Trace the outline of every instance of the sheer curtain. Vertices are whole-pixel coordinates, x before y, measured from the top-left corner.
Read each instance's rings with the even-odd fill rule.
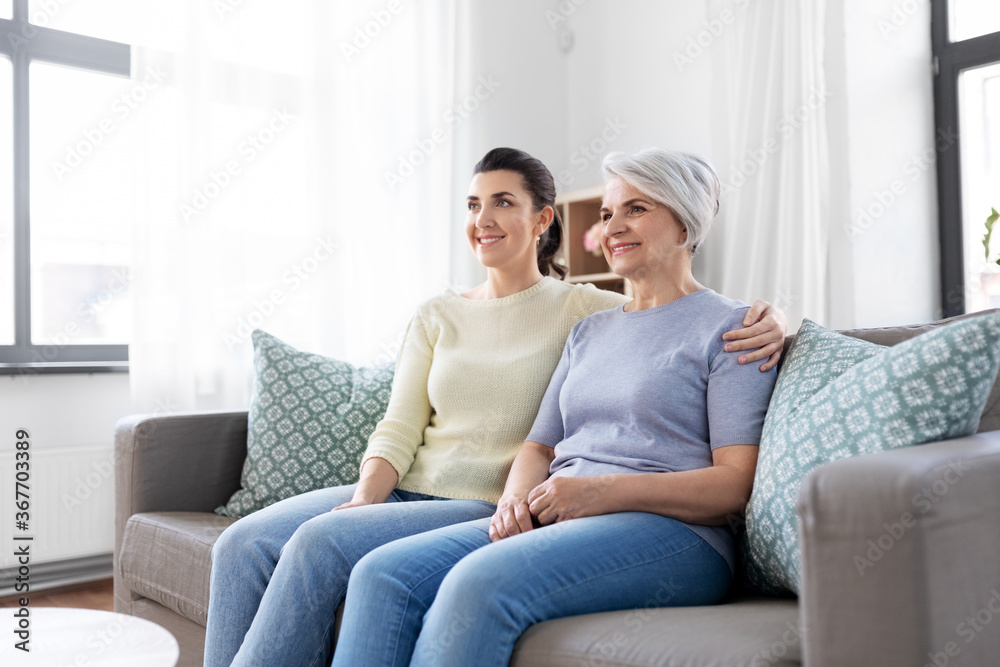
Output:
[[[451,213],[449,128],[445,119],[451,101],[453,0],[420,3],[276,1],[211,3],[188,0],[177,3],[170,22],[154,26],[133,50],[133,79],[148,88],[134,106],[143,139],[136,162],[141,184],[134,219],[135,330],[130,355],[133,408],[138,411],[246,408],[249,400],[253,328],[261,328],[301,348],[363,364],[394,357],[399,335],[416,305],[447,282]]]
[[[826,322],[829,174],[825,107],[828,100],[823,61],[825,1],[774,0],[767,2],[712,0],[708,14],[718,18],[728,9],[733,21],[723,25],[722,33],[711,46],[716,147],[715,162],[723,187],[722,205],[715,230],[706,244],[703,261],[706,282],[721,293],[749,302],[762,297],[779,305],[788,313],[790,332],[796,331],[803,317]]]

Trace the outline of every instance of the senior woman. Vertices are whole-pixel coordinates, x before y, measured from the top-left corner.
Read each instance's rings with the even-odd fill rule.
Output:
[[[356,565],[350,578],[344,617],[333,665],[507,665],[517,638],[531,625],[556,617],[649,606],[685,606],[717,603],[727,593],[734,571],[734,543],[725,518],[742,510],[751,492],[763,419],[777,373],[748,368],[723,352],[722,333],[740,324],[748,307],[701,286],[691,274],[692,255],[704,238],[718,207],[720,182],[708,164],[694,156],[655,148],[633,155],[611,154],[604,160],[603,248],[614,272],[631,280],[635,298],[622,306],[587,317],[573,327],[532,428],[515,460],[494,516],[406,538],[372,551]]]

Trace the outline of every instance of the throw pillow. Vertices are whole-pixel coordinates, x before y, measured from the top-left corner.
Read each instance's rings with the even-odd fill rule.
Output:
[[[837,459],[974,434],[1000,365],[1000,314],[990,314],[957,322],[888,348],[838,334],[806,320],[796,337],[772,395],[763,430],[754,488],[746,511],[746,528],[741,544],[748,583],[759,592],[777,594],[799,591],[800,559],[796,498],[802,478],[817,466]]]
[[[253,331],[255,379],[248,419],[248,451],[241,478],[241,486],[225,505],[214,510],[219,514],[239,518],[280,500],[309,491],[356,482],[359,476],[359,464],[369,436],[384,415],[388,403],[394,370],[392,363],[363,368],[315,354],[300,351],[261,330]]]

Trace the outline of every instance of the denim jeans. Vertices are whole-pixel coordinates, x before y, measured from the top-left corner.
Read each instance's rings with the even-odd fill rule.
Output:
[[[241,519],[225,530],[213,547],[205,662],[206,666],[248,665],[261,666],[294,666],[327,665],[330,659],[335,613],[344,597],[351,569],[368,551],[399,538],[493,514],[496,506],[490,502],[442,499],[396,489],[385,503],[331,512],[332,508],[352,499],[355,485],[317,490],[281,501]]]
[[[409,665],[442,667],[507,666],[518,637],[533,624],[559,617],[616,610],[713,604],[724,598],[732,577],[725,559],[697,534],[673,519],[649,513],[630,512],[570,520],[491,543],[488,534],[489,518],[452,526],[397,541],[372,551],[359,562],[351,574],[344,615],[333,663],[333,667]],[[637,632],[648,619],[639,611],[624,619],[622,633]],[[602,660],[615,662],[613,652],[628,650],[627,645],[609,646]]]

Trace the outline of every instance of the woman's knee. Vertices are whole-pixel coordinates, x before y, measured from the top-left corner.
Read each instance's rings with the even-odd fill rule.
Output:
[[[509,571],[494,559],[487,548],[483,548],[469,554],[460,560],[445,576],[438,593],[438,598],[454,603],[473,600],[492,601],[497,599],[500,593],[510,589],[515,583],[517,577],[508,577]]]
[[[386,556],[384,550],[376,549],[363,556],[352,568],[349,580],[349,592],[357,591],[361,594],[376,585],[379,581],[388,579],[394,575],[395,568],[391,566],[392,560]]]
[[[212,548],[212,563],[219,563],[231,558],[245,555],[256,546],[258,532],[254,528],[251,522],[242,519],[228,526],[217,539]]]

